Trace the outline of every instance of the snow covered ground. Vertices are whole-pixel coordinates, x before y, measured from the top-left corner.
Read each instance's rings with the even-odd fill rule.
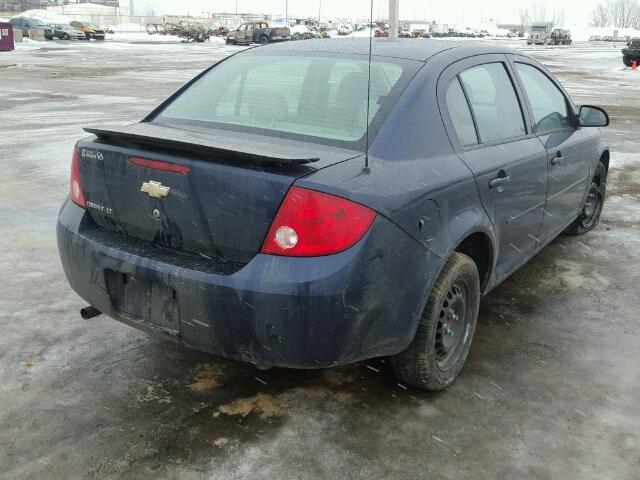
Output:
[[[612,125],[603,133],[613,152],[601,225],[587,236],[559,238],[483,300],[471,355],[458,381],[444,393],[428,394],[397,383],[384,359],[323,371],[260,370],[166,344],[152,342],[139,332],[109,319],[81,320],[77,311],[86,304],[69,289],[57,255],[55,227],[58,210],[67,195],[71,149],[88,125],[136,122],[187,80],[215,62],[242,48],[221,43],[185,44],[178,42],[153,43],[153,36],[116,34],[105,42],[22,42],[14,52],[0,52],[0,272],[3,282],[0,303],[0,461],[2,478],[316,479],[321,478],[381,480],[391,478],[480,479],[556,478],[569,480],[638,479],[640,371],[637,295],[640,266],[640,73],[623,68],[619,46],[579,43],[570,47],[527,47],[525,42],[503,42],[533,55],[554,71],[577,103],[603,105],[611,114]]]

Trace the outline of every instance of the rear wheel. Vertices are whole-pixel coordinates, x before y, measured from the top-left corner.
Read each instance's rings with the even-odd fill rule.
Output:
[[[391,358],[391,364],[398,378],[414,386],[427,390],[442,390],[453,382],[461,370],[467,357],[475,330],[479,308],[480,292],[479,274],[475,262],[468,256],[455,251],[447,261],[434,285],[430,294],[414,339],[407,349]]]
[[[564,231],[565,234],[574,235],[581,235],[590,231],[596,227],[599,222],[604,203],[606,190],[606,179],[607,173],[605,165],[601,162],[598,162],[585,203],[578,218]]]
[[[70,38],[69,34],[64,33],[66,34],[63,35],[63,39],[65,40],[69,40]]]
[[[267,45],[269,42],[269,38],[265,35],[263,35],[260,40],[260,43],[263,45]]]

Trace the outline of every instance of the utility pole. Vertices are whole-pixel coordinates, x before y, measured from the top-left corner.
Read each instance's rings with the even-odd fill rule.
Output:
[[[319,0],[318,19],[318,26],[320,25],[321,21],[321,10],[322,0]]]
[[[398,39],[398,28],[399,6],[399,0],[389,0],[389,39]]]

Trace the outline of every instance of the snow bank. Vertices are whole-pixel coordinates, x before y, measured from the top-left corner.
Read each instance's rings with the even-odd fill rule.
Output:
[[[291,34],[297,33],[302,34],[309,32],[309,28],[305,25],[302,25],[298,24],[291,27],[290,26],[290,30]]]
[[[66,24],[73,19],[71,18],[48,10],[40,9],[35,9],[22,12],[14,16],[13,18],[17,18],[22,17],[27,18],[31,18],[39,20],[46,24]]]
[[[128,23],[124,23],[109,25],[110,29],[117,33],[124,32],[146,32],[146,25],[141,25],[137,23]]]
[[[33,18],[41,21],[46,24],[58,23],[65,24],[75,20],[93,23],[94,17],[98,18],[103,17],[99,24],[106,18],[113,18],[123,16],[128,17],[129,8],[117,8],[88,3],[76,4],[53,6],[46,9],[34,9],[25,11],[15,15],[14,18],[21,17]],[[136,32],[140,27],[137,25]]]
[[[77,3],[79,4],[58,5],[49,7],[48,10],[57,13],[69,15],[85,15],[89,16],[94,15],[109,16],[118,15],[129,16],[129,10],[128,6],[117,8],[101,5],[89,3]],[[125,4],[129,2],[121,2]]]

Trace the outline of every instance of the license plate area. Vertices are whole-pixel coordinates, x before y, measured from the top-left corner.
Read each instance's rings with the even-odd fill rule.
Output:
[[[177,292],[173,288],[160,283],[138,278],[132,275],[110,270],[105,270],[105,280],[110,300],[115,312],[129,319],[142,322],[158,328],[164,331],[175,335],[179,335],[179,310]]]

